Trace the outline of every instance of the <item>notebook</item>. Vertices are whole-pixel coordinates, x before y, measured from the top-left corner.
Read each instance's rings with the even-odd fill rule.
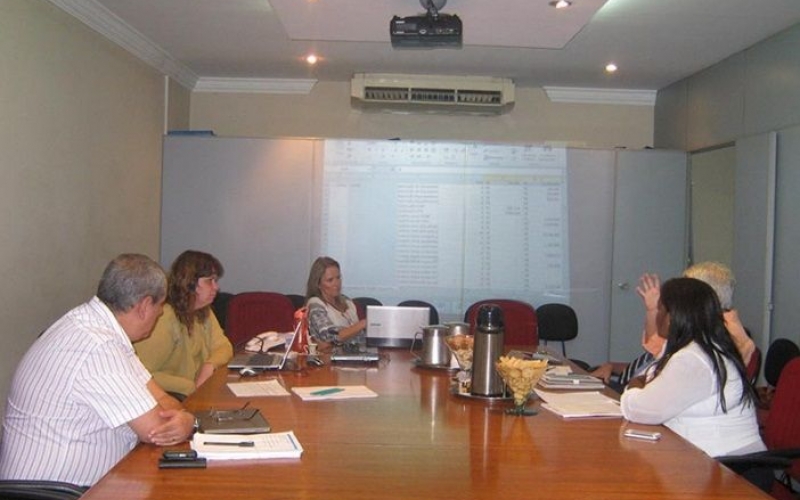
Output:
[[[251,368],[257,370],[279,370],[283,368],[291,351],[289,347],[283,351],[273,352],[263,352],[253,353],[247,352],[236,354],[228,363],[228,368],[233,369]],[[292,346],[300,328],[300,323],[299,323],[292,333],[290,339],[285,345]]]
[[[430,309],[425,307],[380,306],[369,305],[366,309],[367,335],[367,345],[373,347],[395,347],[410,348],[417,333],[421,331],[421,326],[428,326],[430,322]]]

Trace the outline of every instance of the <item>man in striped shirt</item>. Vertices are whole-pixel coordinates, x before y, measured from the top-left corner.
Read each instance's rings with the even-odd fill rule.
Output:
[[[187,439],[193,431],[194,417],[157,385],[134,353],[132,343],[147,337],[161,313],[166,291],[166,276],[159,265],[144,255],[122,254],[108,264],[100,281],[96,296],[67,313],[38,338],[20,362],[14,377],[7,402],[0,453],[0,479],[60,481],[88,487],[96,482],[140,441],[163,446],[174,445]]]

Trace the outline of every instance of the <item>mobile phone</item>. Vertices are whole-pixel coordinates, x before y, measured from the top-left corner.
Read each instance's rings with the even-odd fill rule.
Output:
[[[646,440],[651,441],[658,441],[661,437],[661,432],[654,432],[646,431],[631,429],[626,429],[623,434],[624,436],[629,438]]]
[[[197,452],[194,450],[165,450],[163,453],[163,458],[166,460],[192,460],[197,459]]]
[[[159,469],[166,469],[189,468],[206,468],[207,463],[205,458],[185,459],[169,459],[161,458],[159,461]]]

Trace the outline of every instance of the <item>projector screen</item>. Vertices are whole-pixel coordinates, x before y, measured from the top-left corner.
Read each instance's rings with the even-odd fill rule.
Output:
[[[341,263],[345,292],[351,297],[370,296],[390,306],[411,298],[434,303],[443,320],[460,320],[470,303],[487,298],[515,298],[535,305],[554,300],[570,302],[566,149],[536,146],[443,142],[344,140],[325,140],[318,161],[321,196],[318,221],[319,255],[328,255]]]

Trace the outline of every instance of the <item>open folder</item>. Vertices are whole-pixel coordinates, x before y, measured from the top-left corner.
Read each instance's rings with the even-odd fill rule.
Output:
[[[195,413],[199,424],[199,432],[209,434],[247,434],[266,433],[270,432],[271,428],[269,423],[257,408],[243,408],[232,410],[212,410],[200,411]]]

